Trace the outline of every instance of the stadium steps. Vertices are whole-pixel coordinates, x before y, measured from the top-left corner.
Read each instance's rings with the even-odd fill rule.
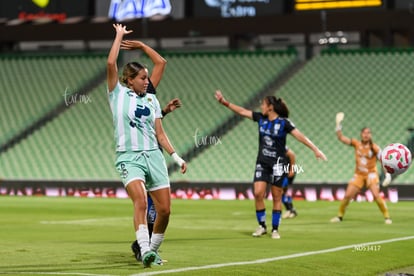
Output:
[[[202,182],[210,181],[231,182],[242,182],[251,181],[257,153],[257,127],[256,123],[237,115],[227,109],[231,116],[227,121],[220,125],[212,132],[205,136],[206,139],[199,138],[199,145],[184,155],[184,159],[190,161],[190,168],[186,175],[182,175],[176,171],[177,167],[173,165],[169,169],[172,181],[184,181],[189,178],[193,181]],[[248,109],[255,110],[258,108],[260,100],[270,94],[274,94],[298,71],[306,64],[296,59],[266,87],[260,91],[248,102],[242,105]]]
[[[179,53],[168,53],[164,55],[168,62],[163,79],[157,90],[157,96],[162,106],[175,97],[182,99],[183,107],[175,111],[172,115],[168,115],[163,121],[164,128],[175,146],[177,151],[182,154],[192,151],[195,146],[194,137],[197,133],[204,136],[215,131],[218,125],[225,123],[232,115],[216,103],[214,95],[216,89],[221,89],[227,99],[243,103],[248,102],[292,62],[296,57],[296,53],[292,51],[272,51],[268,52],[243,52],[193,53],[189,54]],[[171,164],[172,160],[167,157],[167,162]],[[143,59],[143,63],[150,64]]]
[[[305,172],[298,175],[296,181],[311,183],[341,183],[349,181],[353,174],[355,161],[353,149],[339,142],[336,137],[335,128],[335,114],[342,110],[345,114],[343,129],[344,135],[358,139],[360,131],[365,126],[371,127],[373,134],[373,140],[382,147],[393,142],[405,143],[408,137],[407,128],[413,125],[414,117],[412,106],[414,95],[409,91],[414,84],[414,54],[413,50],[396,51],[392,50],[349,50],[327,51],[311,60],[291,81],[278,92],[287,101],[291,110],[291,118],[302,131],[324,151],[330,161],[324,163],[316,162],[312,152],[295,140],[290,138],[287,143],[297,153],[298,161],[303,167]],[[414,183],[414,174],[407,173],[395,180],[402,184]]]
[[[0,153],[6,150],[14,145],[55,116],[66,107],[65,97],[71,94],[84,94],[88,87],[90,79],[96,78],[100,80],[102,73],[102,67],[101,62],[107,59],[101,55],[79,56],[47,56],[37,55],[35,56],[4,56],[0,57],[0,89],[7,92],[0,94],[0,101],[2,120],[2,131],[0,139]],[[24,74],[24,81],[15,80],[17,76]],[[97,81],[92,79],[92,83]]]
[[[408,137],[406,128],[412,127],[413,118],[412,105],[414,94],[409,92],[414,83],[414,57],[413,50],[397,51],[393,50],[375,51],[343,51],[325,52],[311,60],[275,93],[286,101],[291,111],[291,119],[301,131],[320,147],[328,157],[328,162],[317,161],[311,151],[292,137],[288,137],[288,146],[297,154],[297,163],[304,171],[298,174],[295,181],[303,183],[345,183],[352,177],[354,169],[354,154],[353,149],[344,145],[337,140],[335,132],[335,114],[339,111],[345,112],[344,131],[345,135],[359,139],[360,129],[366,125],[372,128],[374,141],[382,147],[392,142],[406,142]],[[170,176],[173,181],[251,181],[257,150],[257,131],[249,120],[244,120],[235,128],[220,138],[221,144],[211,147],[202,154],[191,160],[189,170],[185,176],[175,172]],[[408,172],[395,179],[395,183],[402,184],[414,183],[414,174]]]
[[[120,180],[113,165],[115,157],[113,139],[112,119],[106,93],[106,84],[104,80],[101,84],[88,94],[93,102],[89,104],[75,104],[57,117],[12,148],[0,155],[1,176],[8,179],[89,180]],[[245,75],[253,80],[231,82],[233,85],[227,94],[236,91],[233,97],[242,99],[246,101],[264,86],[288,64],[295,58],[294,53],[273,52],[275,53],[215,54],[207,54],[212,57],[207,59],[206,54],[200,55],[179,55],[167,56],[168,64],[165,77],[158,88],[158,96],[169,100],[178,95],[184,103],[184,107],[176,111],[164,120],[165,129],[170,128],[170,123],[177,123],[177,128],[172,131],[166,131],[176,147],[180,149],[194,147],[194,132],[198,127],[201,131],[214,128],[218,122],[224,122],[229,115],[214,99],[215,83],[226,83],[237,74],[243,74],[243,78],[247,79]],[[190,125],[195,119],[199,125]],[[222,115],[217,115],[214,109],[219,110]],[[183,128],[187,130],[186,135],[182,135]],[[27,156],[28,162],[20,163]],[[151,64],[144,59],[143,64]],[[171,158],[167,156],[167,161],[172,162]]]
[[[120,180],[113,165],[115,156],[113,142],[112,118],[106,94],[106,81],[101,81],[98,86],[91,90],[88,95],[91,101],[87,103],[77,103],[60,113],[58,117],[52,120],[23,140],[19,144],[0,155],[1,171],[3,178],[10,179],[53,180],[88,180],[105,179]]]
[[[293,138],[288,138],[288,145],[297,153],[298,161],[305,171],[297,176],[296,182],[319,183],[344,183],[352,176],[354,161],[353,150],[336,141],[334,115],[339,111],[345,111],[344,134],[358,138],[360,128],[366,125],[372,127],[374,140],[382,147],[391,142],[405,142],[408,138],[406,128],[412,126],[413,119],[412,107],[413,95],[410,91],[414,84],[414,66],[412,49],[403,52],[387,51],[381,52],[371,51],[357,52],[349,51],[327,52],[311,60],[278,89],[267,90],[267,93],[275,93],[286,101],[290,109],[292,121],[327,154],[329,162],[316,162],[312,152]],[[165,76],[158,89],[158,96],[162,105],[172,98],[179,96],[183,102],[183,107],[164,119],[163,123],[168,135],[180,154],[186,157],[195,150],[201,150],[189,159],[189,170],[184,176],[173,170],[171,176],[171,181],[251,181],[257,145],[256,129],[249,120],[242,121],[225,134],[218,132],[218,126],[223,126],[235,115],[216,103],[213,90],[220,87],[228,99],[243,106],[257,108],[258,100],[253,99],[281,72],[295,60],[294,55],[280,53],[260,60],[256,55],[248,56],[214,55],[209,59],[202,55],[185,55],[167,56],[168,63]],[[0,155],[0,177],[11,179],[17,178],[30,179],[79,179],[86,180],[105,179],[120,180],[113,167],[114,153],[111,117],[104,81],[89,93],[92,104],[77,104],[16,145]],[[194,135],[198,128],[200,136],[219,137],[221,143],[201,149],[195,149]],[[409,171],[395,180],[399,183],[414,183],[413,174]],[[244,81],[248,78],[253,79],[254,86]],[[171,157],[165,156],[170,167],[172,163]],[[272,75],[262,76],[270,71]],[[226,173],[235,177],[225,177]],[[255,79],[261,79],[256,84]]]

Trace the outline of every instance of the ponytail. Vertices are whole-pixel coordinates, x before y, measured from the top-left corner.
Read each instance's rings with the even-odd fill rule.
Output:
[[[289,116],[289,110],[286,104],[281,98],[277,98],[274,96],[266,96],[266,98],[265,98],[268,104],[272,105],[275,112],[281,117],[288,118]]]

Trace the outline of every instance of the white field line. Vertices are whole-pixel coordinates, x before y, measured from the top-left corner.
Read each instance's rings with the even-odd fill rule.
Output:
[[[50,224],[57,225],[61,224],[72,225],[100,225],[105,224],[122,221],[130,221],[132,224],[132,217],[115,217],[111,218],[95,218],[76,220],[60,220],[40,221],[40,224]]]
[[[0,270],[0,275],[43,275],[67,275],[86,276],[115,276],[117,275],[105,274],[97,274],[85,273],[67,272],[13,272],[7,272],[3,271],[2,273]]]
[[[355,244],[343,246],[327,249],[322,250],[299,253],[271,258],[261,259],[251,261],[239,262],[235,262],[216,264],[194,267],[187,267],[175,269],[159,271],[139,273],[130,275],[131,276],[156,275],[192,271],[199,270],[212,269],[231,266],[239,266],[257,264],[272,262],[277,261],[302,257],[321,254],[330,253],[350,249],[361,247],[390,243],[401,241],[414,239],[414,236],[409,236],[405,237],[397,238],[386,240]]]

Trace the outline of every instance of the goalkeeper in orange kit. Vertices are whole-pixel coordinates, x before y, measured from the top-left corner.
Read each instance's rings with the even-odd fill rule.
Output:
[[[354,148],[355,152],[355,159],[356,163],[354,175],[348,183],[345,195],[340,205],[338,215],[330,220],[334,223],[342,221],[347,207],[352,199],[359,193],[361,189],[365,187],[371,191],[375,201],[384,217],[386,224],[391,224],[392,222],[386,205],[384,201],[380,196],[379,189],[379,177],[376,164],[380,157],[381,150],[379,146],[372,141],[372,136],[370,128],[366,127],[363,128],[360,133],[361,139],[359,140],[353,138],[349,138],[343,135],[342,130],[342,122],[344,118],[344,113],[341,112],[336,115],[336,133],[339,141]],[[390,175],[388,174],[385,179],[385,182],[390,180]]]

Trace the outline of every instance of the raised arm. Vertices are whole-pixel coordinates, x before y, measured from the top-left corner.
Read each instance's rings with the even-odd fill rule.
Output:
[[[138,49],[142,51],[150,58],[154,65],[151,74],[150,78],[154,88],[157,88],[162,78],[167,62],[161,55],[152,48],[141,41],[135,40],[125,40],[121,42],[121,49],[129,50],[133,50]]]
[[[118,81],[118,74],[117,61],[119,53],[121,42],[125,34],[128,34],[132,32],[131,30],[127,30],[126,27],[121,24],[113,24],[113,28],[114,27],[116,31],[116,35],[109,53],[107,60],[107,83],[109,92],[113,91]]]
[[[181,100],[179,98],[175,98],[171,100],[167,103],[167,104],[162,110],[162,116],[164,117],[168,114],[172,112],[178,108],[180,108],[182,105]]]
[[[342,130],[340,129],[338,130],[336,130],[336,132],[338,140],[345,144],[350,145],[351,143],[351,138],[349,138],[343,135]]]
[[[215,97],[217,101],[231,110],[237,114],[250,119],[253,119],[253,112],[250,110],[246,109],[242,107],[229,102],[224,98],[220,90],[217,90],[215,94]]]
[[[290,132],[297,140],[305,145],[309,148],[314,152],[316,158],[324,160],[327,160],[327,158],[323,152],[308,138],[301,132],[296,128]]]
[[[336,115],[336,132],[338,140],[345,144],[350,145],[351,143],[351,139],[343,135],[342,130],[342,123],[344,119],[345,114],[342,112],[338,112]]]

